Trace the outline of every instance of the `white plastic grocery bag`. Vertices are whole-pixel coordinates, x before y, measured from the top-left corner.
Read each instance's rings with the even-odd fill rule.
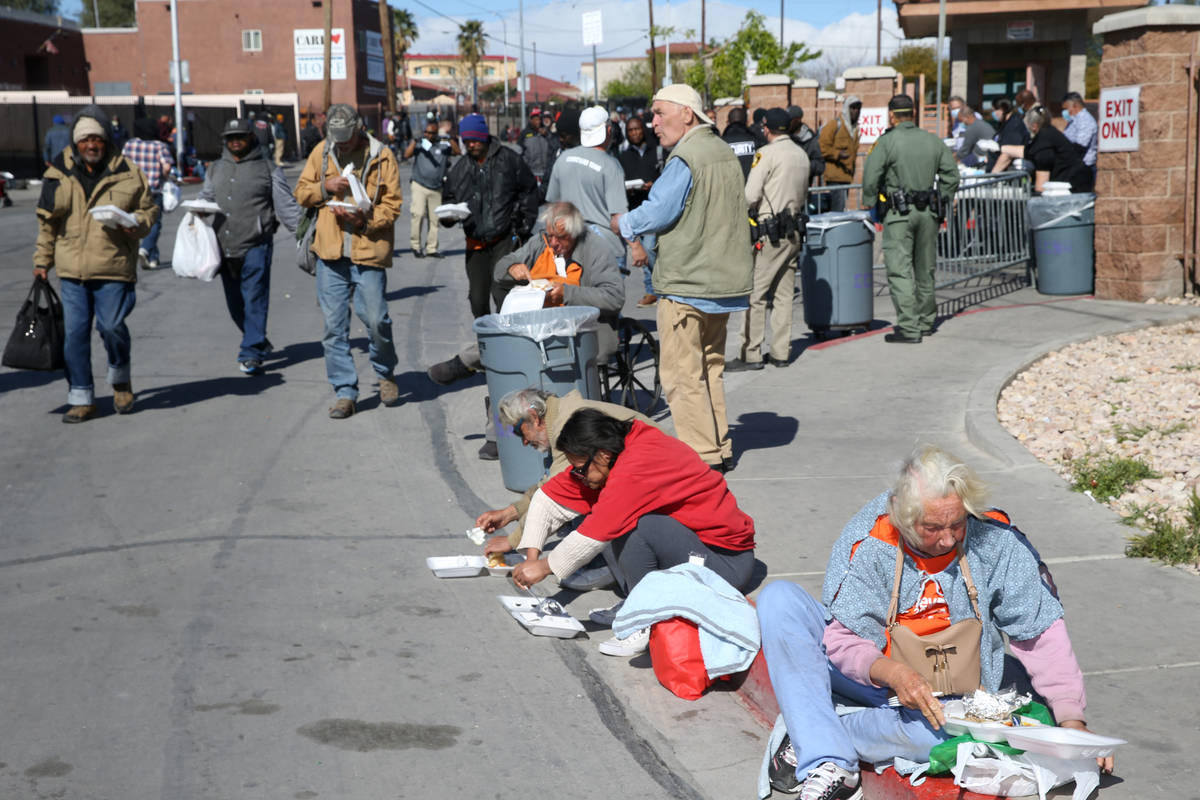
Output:
[[[207,282],[213,280],[221,264],[221,254],[215,233],[207,219],[189,212],[184,215],[177,233],[172,256],[172,267],[174,272],[181,277],[193,277]]]
[[[168,181],[163,183],[162,189],[163,201],[163,210],[167,213],[173,212],[179,206],[181,199],[181,194],[179,186],[175,182]]]

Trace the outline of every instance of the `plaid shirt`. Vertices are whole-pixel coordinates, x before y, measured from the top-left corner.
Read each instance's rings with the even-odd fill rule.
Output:
[[[161,193],[163,179],[171,170],[174,162],[169,149],[163,142],[155,140],[145,140],[134,138],[125,143],[122,154],[132,160],[141,170],[147,178],[152,194]]]

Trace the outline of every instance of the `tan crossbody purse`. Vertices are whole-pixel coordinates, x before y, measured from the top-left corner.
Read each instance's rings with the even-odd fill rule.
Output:
[[[947,695],[970,695],[980,687],[981,672],[980,645],[982,629],[981,617],[977,603],[977,591],[972,579],[965,554],[960,552],[959,565],[976,618],[962,620],[941,631],[920,636],[896,622],[904,554],[902,546],[898,543],[894,582],[888,615],[887,628],[890,634],[892,658],[910,667],[926,679],[934,691]]]

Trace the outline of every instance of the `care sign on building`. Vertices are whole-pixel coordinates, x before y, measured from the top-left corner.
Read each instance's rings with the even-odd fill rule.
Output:
[[[1140,142],[1139,106],[1140,86],[1127,86],[1100,90],[1099,111],[1098,151],[1105,152],[1138,151]]]
[[[859,119],[859,127],[860,143],[867,144],[875,142],[888,128],[887,107],[878,107],[866,108],[861,108]]]
[[[324,29],[294,29],[295,80],[300,81],[315,81],[324,79]],[[332,80],[343,80],[347,78],[346,65],[346,50],[345,33],[343,28],[336,28],[331,31],[331,41],[330,76]]]

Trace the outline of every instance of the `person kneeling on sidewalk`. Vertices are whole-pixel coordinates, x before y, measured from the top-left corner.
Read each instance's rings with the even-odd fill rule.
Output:
[[[902,467],[896,487],[872,499],[847,525],[831,550],[820,603],[797,585],[782,580],[765,586],[757,601],[763,652],[788,735],[769,760],[768,773],[772,788],[830,800],[860,799],[859,761],[875,764],[898,757],[927,762],[931,747],[949,738],[939,696],[999,690],[1004,672],[1005,637],[1029,676],[1034,690],[1045,699],[1059,725],[1086,731],[1084,682],[1070,642],[1053,583],[1031,544],[1001,513],[986,506],[986,488],[971,469],[946,452],[930,444],[919,448]],[[939,634],[942,660],[936,667],[926,651],[933,635]],[[838,716],[831,693],[862,710]],[[1112,757],[1098,759],[1103,770],[1112,772]],[[888,706],[890,694],[896,697],[900,707]]]
[[[230,316],[243,335],[238,354],[240,372],[249,375],[260,375],[264,358],[272,348],[266,335],[274,234],[278,227],[277,218],[291,231],[295,232],[301,213],[281,168],[272,165],[265,150],[258,143],[252,122],[247,119],[233,119],[228,121],[222,133],[225,147],[221,157],[207,169],[200,199],[216,202],[222,210],[213,225],[222,251],[221,279]]]
[[[386,407],[401,403],[393,375],[397,360],[386,296],[386,269],[391,266],[394,246],[394,225],[403,201],[396,158],[388,147],[365,131],[356,110],[345,104],[333,104],[327,114],[328,141],[312,151],[297,182],[295,197],[301,206],[318,209],[312,250],[318,257],[316,277],[317,294],[324,318],[323,345],[328,378],[338,398],[328,414],[335,420],[353,416],[358,392],[358,377],[349,345],[350,303],[368,331],[370,361],[379,382],[379,400]],[[367,211],[327,205],[331,200],[344,201],[351,196],[351,183],[341,172],[350,166],[372,204]]]
[[[640,420],[620,421],[594,409],[581,409],[569,417],[555,443],[571,466],[542,485],[531,502],[521,544],[527,548],[527,560],[513,568],[513,580],[521,587],[530,587],[552,573],[561,580],[591,559],[610,543],[628,593],[651,571],[686,563],[692,555],[704,555],[706,566],[740,591],[749,584],[754,566],[754,522],[737,504],[722,474],[709,468],[689,446]],[[631,657],[647,650],[650,629],[643,629],[622,640],[614,638],[599,645],[601,653]],[[546,557],[538,557],[547,534],[581,513],[588,516]]]
[[[638,412],[620,405],[585,399],[577,389],[560,397],[532,387],[507,393],[501,400],[498,410],[499,424],[511,428],[524,445],[551,455],[550,475],[558,474],[570,467],[565,454],[554,446],[565,422],[580,408],[592,408],[619,420],[636,419],[651,426],[658,427],[651,419]],[[493,533],[514,521],[519,523],[510,534],[494,536],[485,546],[485,555],[507,553],[520,547],[527,514],[533,497],[543,480],[525,492],[523,496],[505,508],[486,511],[479,515],[475,524],[487,533]],[[607,546],[603,554],[605,563],[592,567],[586,565],[559,583],[564,587],[577,592],[609,587],[614,581],[615,559]],[[569,524],[558,530],[566,534]]]

